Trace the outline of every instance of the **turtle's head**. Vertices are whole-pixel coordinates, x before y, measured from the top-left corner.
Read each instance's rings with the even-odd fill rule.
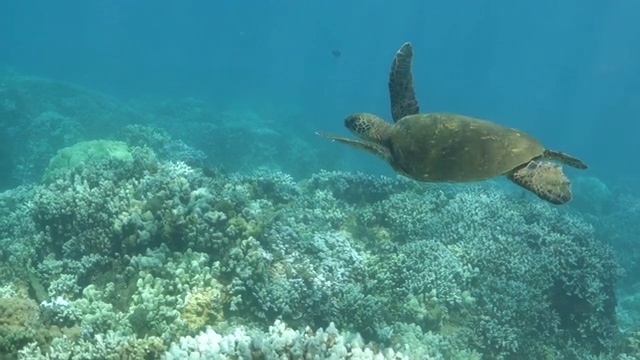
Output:
[[[392,125],[381,118],[375,115],[367,113],[357,113],[349,115],[344,119],[344,126],[357,136],[366,141],[371,141],[377,143],[382,143],[386,142],[390,135],[392,127]]]
[[[394,129],[393,125],[378,117],[372,114],[362,113],[357,113],[348,116],[344,121],[345,126],[353,133],[358,136],[361,140],[355,139],[350,139],[345,137],[319,132],[315,132],[321,136],[332,140],[341,142],[362,150],[370,152],[382,158],[389,163],[392,159],[389,147],[389,140]]]

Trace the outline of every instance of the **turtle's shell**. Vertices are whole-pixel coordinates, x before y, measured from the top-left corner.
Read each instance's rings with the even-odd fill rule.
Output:
[[[501,126],[492,122],[455,114],[437,113],[421,113],[404,117],[394,124],[387,145],[391,153],[391,165],[397,170],[417,180],[435,182],[459,182],[483,180],[507,173],[518,167],[543,154],[544,148],[535,138],[517,130]]]

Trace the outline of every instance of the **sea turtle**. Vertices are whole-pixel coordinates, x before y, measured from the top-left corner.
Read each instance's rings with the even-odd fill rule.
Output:
[[[345,143],[377,155],[389,163],[395,171],[415,180],[427,182],[467,182],[484,180],[500,175],[506,175],[511,181],[532,192],[541,198],[554,204],[566,204],[572,197],[570,182],[559,165],[545,160],[554,160],[579,169],[587,169],[586,165],[578,159],[561,152],[545,149],[538,140],[521,131],[505,127],[489,121],[452,113],[420,113],[414,90],[412,70],[413,49],[410,43],[406,43],[396,52],[390,72],[389,85],[392,117],[395,123],[390,123],[375,115],[367,113],[356,113],[348,116],[344,121],[346,127],[362,140],[357,140],[320,132],[316,133],[326,138]]]

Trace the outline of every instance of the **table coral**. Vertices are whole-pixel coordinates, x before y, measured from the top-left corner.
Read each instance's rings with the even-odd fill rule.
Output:
[[[97,163],[109,161],[114,161],[126,163],[133,163],[133,157],[128,145],[124,142],[101,140],[94,140],[92,141],[80,142],[74,145],[60,149],[54,157],[50,160],[49,165],[45,171],[42,179],[46,182],[50,182],[59,174],[73,170],[79,166],[91,166],[91,163]]]

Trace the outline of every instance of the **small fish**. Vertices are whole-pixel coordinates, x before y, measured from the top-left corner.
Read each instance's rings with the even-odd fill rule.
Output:
[[[332,56],[336,58],[339,58],[341,55],[341,51],[336,49],[335,49],[331,51]]]

